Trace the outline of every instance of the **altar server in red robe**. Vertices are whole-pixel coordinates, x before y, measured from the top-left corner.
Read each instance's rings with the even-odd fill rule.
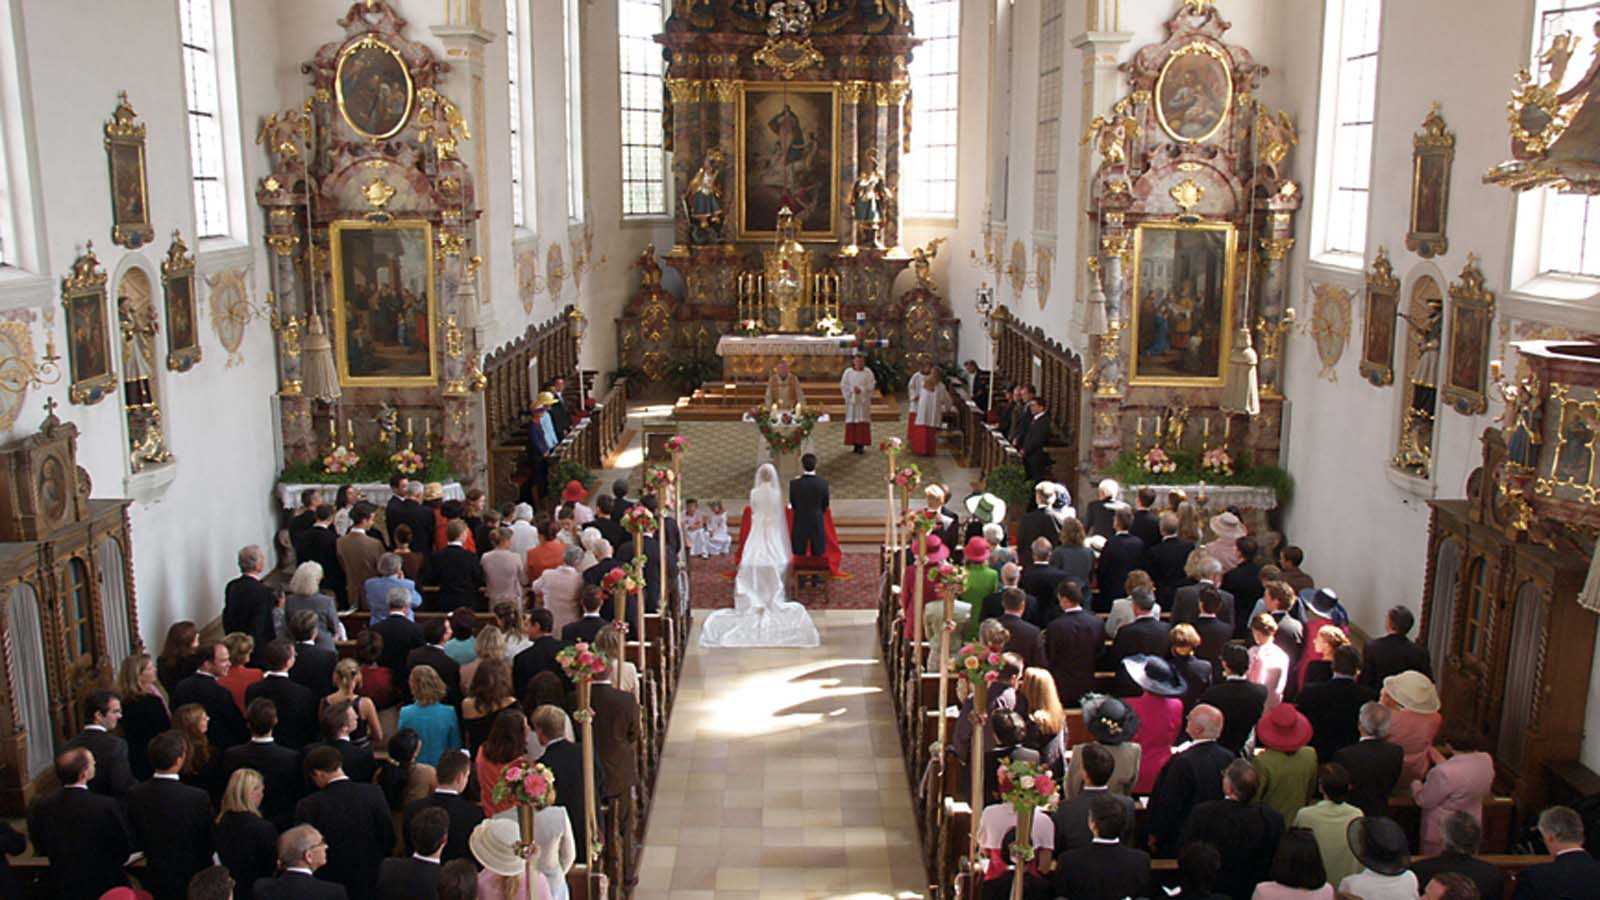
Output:
[[[845,431],[844,442],[854,447],[853,452],[859,454],[864,453],[864,447],[871,444],[871,401],[877,387],[874,373],[865,366],[865,358],[859,354],[852,356],[850,367],[843,372],[840,382],[845,408]]]

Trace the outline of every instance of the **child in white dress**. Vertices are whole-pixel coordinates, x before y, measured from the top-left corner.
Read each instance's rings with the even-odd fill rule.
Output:
[[[706,557],[706,517],[698,508],[698,500],[689,497],[684,504],[682,526],[688,542],[690,556]]]
[[[704,536],[700,553],[701,557],[719,556],[727,554],[732,547],[732,540],[728,530],[727,517],[723,505],[720,501],[712,501],[709,506],[710,511],[703,517],[703,527],[701,532]]]

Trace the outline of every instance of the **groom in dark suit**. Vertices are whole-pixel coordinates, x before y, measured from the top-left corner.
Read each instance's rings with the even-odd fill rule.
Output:
[[[814,454],[806,453],[801,458],[803,474],[789,483],[789,500],[794,514],[791,532],[792,550],[796,559],[803,557],[820,558],[826,556],[825,513],[829,506],[829,486],[827,481],[816,474],[817,461]],[[817,576],[799,576],[818,582],[822,580]]]

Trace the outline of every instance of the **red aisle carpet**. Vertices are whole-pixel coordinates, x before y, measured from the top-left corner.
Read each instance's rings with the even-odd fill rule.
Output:
[[[848,579],[827,579],[826,602],[807,602],[811,607],[837,609],[873,609],[877,606],[878,570],[878,553],[874,551],[842,553],[841,569]],[[693,608],[706,610],[733,607],[734,580],[730,576],[736,564],[734,555],[730,554],[706,559],[695,558],[690,561],[690,594]]]

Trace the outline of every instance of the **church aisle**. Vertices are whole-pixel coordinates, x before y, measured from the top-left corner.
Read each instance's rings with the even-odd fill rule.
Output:
[[[874,611],[821,610],[812,612],[823,640],[819,648],[798,650],[692,650],[684,666],[651,814],[636,900],[672,900],[920,896],[925,881],[912,805],[881,665],[874,657]]]

